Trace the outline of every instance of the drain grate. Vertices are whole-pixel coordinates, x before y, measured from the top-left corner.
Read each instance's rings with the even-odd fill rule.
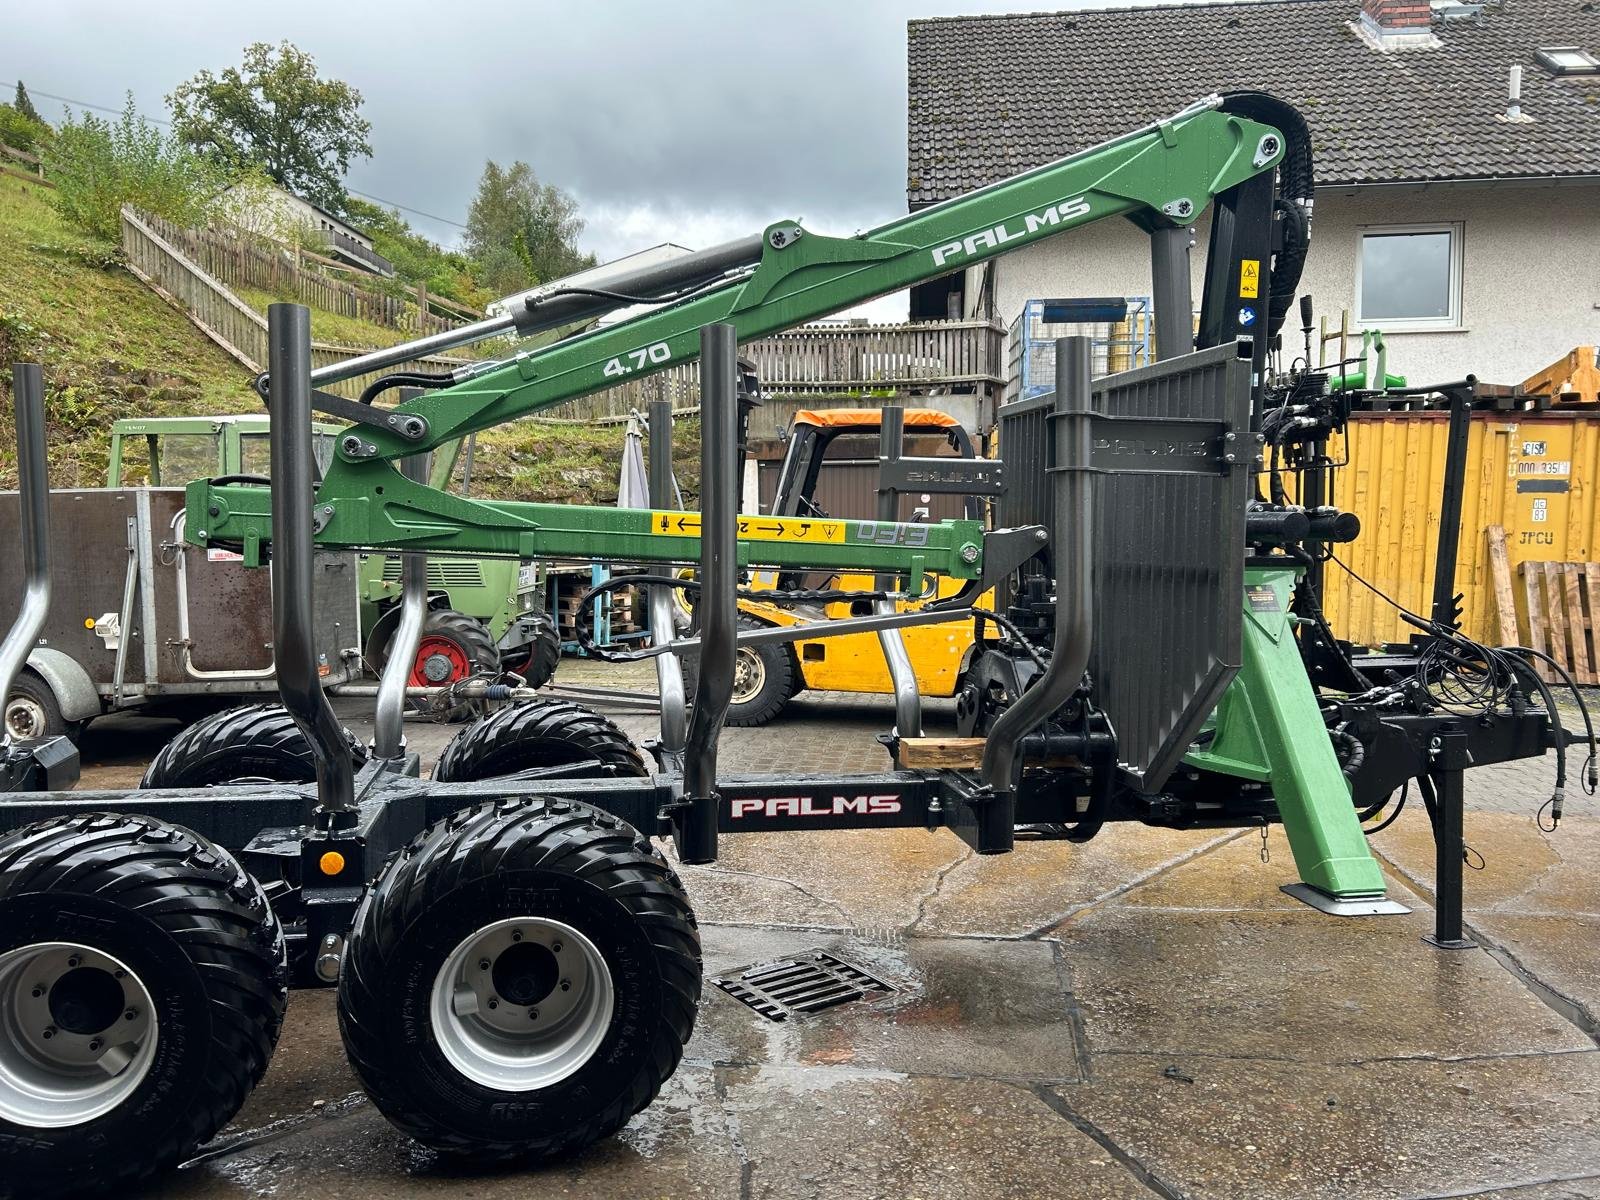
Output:
[[[732,974],[712,979],[714,984],[767,1019],[782,1022],[793,1016],[811,1013],[860,999],[872,993],[891,992],[896,990],[858,967],[824,951],[812,950],[781,959],[744,968]]]

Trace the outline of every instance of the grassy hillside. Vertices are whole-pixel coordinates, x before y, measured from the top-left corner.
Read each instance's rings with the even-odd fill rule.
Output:
[[[103,485],[111,420],[127,416],[208,414],[247,410],[253,404],[244,370],[118,263],[118,247],[83,235],[61,222],[48,202],[48,190],[9,176],[0,176],[0,380],[0,487],[15,487],[15,446],[10,365],[16,361],[39,361],[45,371],[52,483],[62,487]]]
[[[45,370],[51,482],[55,487],[92,487],[104,484],[111,421],[124,417],[216,414],[258,410],[246,371],[122,266],[117,246],[77,232],[58,218],[43,187],[0,175],[0,408],[0,489],[17,485],[10,363],[38,360]],[[621,425],[593,427],[526,421],[482,435],[477,450],[473,494],[493,498],[605,504],[614,502],[625,430]],[[356,345],[387,345],[404,339],[397,331],[313,309],[312,332],[319,340]],[[683,422],[677,437],[679,481],[692,492],[698,481],[698,423]],[[247,290],[242,298],[263,311],[273,296]]]

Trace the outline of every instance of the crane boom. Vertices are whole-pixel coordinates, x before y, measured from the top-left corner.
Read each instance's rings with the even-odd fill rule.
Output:
[[[1105,219],[1124,216],[1152,233],[1187,227],[1216,200],[1263,187],[1270,215],[1273,171],[1286,155],[1285,131],[1226,107],[1215,95],[1151,126],[847,238],[812,233],[793,220],[774,223],[759,237],[718,249],[719,276],[692,280],[688,294],[668,292],[654,311],[483,367],[452,384],[384,409],[317,392],[316,407],[357,423],[343,436],[320,489],[317,541],[325,545],[477,553],[682,561],[695,556],[698,539],[670,515],[522,503],[465,500],[408,480],[394,466],[398,460],[604,388],[691,361],[699,354],[699,330],[710,323],[731,322],[741,342],[768,335]],[[871,530],[780,526],[769,533],[747,530],[750,560],[768,565],[918,570],[975,579],[981,565],[981,529],[960,521],[913,527],[873,522]],[[193,540],[242,544],[250,562],[268,533],[269,499],[260,488],[198,481],[190,487],[189,510],[210,513],[208,522],[191,522]],[[634,298],[597,287],[576,299],[558,289],[546,298],[586,303],[612,298],[614,308]],[[1258,222],[1257,261],[1271,260],[1265,224]],[[520,328],[541,325],[536,295]],[[506,328],[484,321],[479,338]],[[736,261],[742,244],[750,261]]]

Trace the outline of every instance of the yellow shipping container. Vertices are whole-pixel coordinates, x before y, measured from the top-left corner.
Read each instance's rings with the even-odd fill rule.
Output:
[[[1595,481],[1600,480],[1600,414],[1557,412],[1472,414],[1455,590],[1463,594],[1463,628],[1471,638],[1491,643],[1498,642],[1494,595],[1488,567],[1485,528],[1499,523],[1507,530],[1515,593],[1521,603],[1522,588],[1515,569],[1523,561],[1590,561],[1597,558]],[[1445,412],[1367,413],[1352,420],[1347,433],[1348,466],[1337,473],[1333,503],[1359,516],[1363,532],[1357,542],[1335,548],[1337,556],[1365,579],[1413,611],[1427,615],[1431,602],[1448,422]],[[1361,645],[1404,640],[1414,631],[1386,604],[1331,563],[1326,570],[1325,610],[1336,633]],[[1340,453],[1337,439],[1329,452]]]

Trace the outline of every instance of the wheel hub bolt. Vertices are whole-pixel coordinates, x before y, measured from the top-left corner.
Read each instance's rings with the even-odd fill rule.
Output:
[[[74,955],[68,959],[67,964],[69,968],[75,969],[81,965],[81,960],[80,956]]]
[[[52,1039],[55,1035],[56,1032],[55,1027],[51,1026],[44,1029],[42,1036],[45,1040]]]
[[[564,979],[560,981],[559,987],[563,991],[569,991],[571,986],[570,980]]]
[[[45,993],[45,988],[41,985],[36,985],[31,991],[31,996],[36,999],[42,997]]]
[[[521,930],[513,930],[511,936],[512,942],[520,942],[523,937]]]
[[[88,1048],[91,1052],[96,1052],[100,1050],[103,1044],[102,1039],[96,1038],[90,1041]]]
[[[537,1020],[539,1016],[539,1010],[536,1008],[530,1008],[528,1011],[528,1016],[530,1020]]]
[[[560,953],[563,947],[561,941],[557,941],[552,944],[551,948],[554,953]]]
[[[487,1002],[487,1007],[492,1010],[497,1009],[498,1005],[498,998],[490,998]]]
[[[490,960],[486,958],[480,960],[479,965],[479,970],[489,970],[492,964]]]
[[[124,1016],[125,1020],[132,1021],[136,1019],[137,1015],[137,1010],[130,1008],[125,1011]]]

